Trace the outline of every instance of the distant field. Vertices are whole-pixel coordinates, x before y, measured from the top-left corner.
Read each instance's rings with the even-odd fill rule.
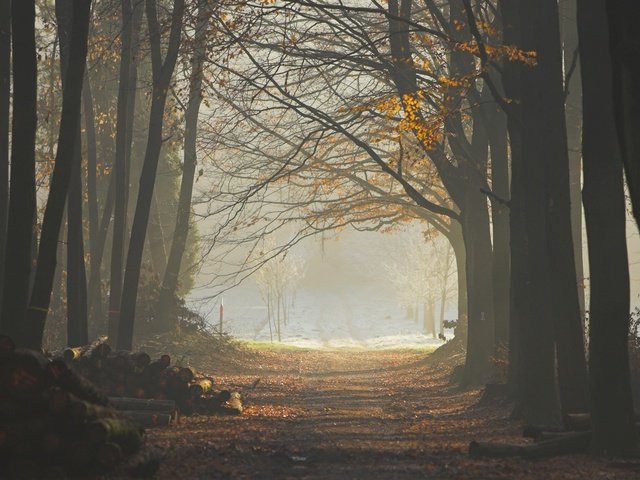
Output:
[[[392,349],[433,350],[443,343],[431,335],[425,335],[421,307],[418,319],[407,319],[405,311],[389,293],[369,285],[355,285],[336,291],[304,289],[297,292],[295,300],[289,303],[287,323],[281,325],[281,344],[302,349]],[[260,297],[249,289],[243,289],[225,297],[225,315],[223,329],[238,339],[250,342],[260,349],[262,345],[270,345],[272,340],[277,344],[278,338],[273,321],[270,328],[267,318],[267,311]],[[447,337],[451,336],[452,332],[446,331]]]

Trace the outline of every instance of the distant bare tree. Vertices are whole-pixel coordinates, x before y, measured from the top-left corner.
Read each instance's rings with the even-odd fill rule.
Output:
[[[267,307],[267,318],[271,335],[272,342],[274,330],[278,341],[282,341],[282,331],[288,320],[290,303],[298,283],[304,275],[304,262],[302,258],[288,252],[272,259],[260,267],[254,276],[262,297]],[[262,245],[267,252],[272,252],[278,248],[272,238],[267,238]]]

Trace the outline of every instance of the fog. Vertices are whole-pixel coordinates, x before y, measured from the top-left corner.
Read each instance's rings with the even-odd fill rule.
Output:
[[[306,239],[288,251],[284,261],[294,258],[300,271],[290,288],[286,308],[287,322],[284,326],[284,311],[281,341],[287,344],[309,347],[370,347],[417,346],[436,345],[442,342],[425,331],[424,302],[417,298],[407,306],[407,286],[400,283],[396,277],[403,274],[408,281],[419,281],[417,274],[425,276],[430,275],[428,262],[437,252],[429,252],[429,243],[425,242],[418,225],[394,233],[364,232],[349,229],[333,234],[320,235]],[[209,300],[200,299],[211,293],[212,289],[197,287],[189,300],[203,313],[211,324],[218,325],[220,300],[224,302],[224,330],[241,339],[264,341],[278,340],[272,329],[270,334],[266,302],[259,285],[258,273]],[[412,272],[405,267],[407,257],[416,258],[416,253],[411,251],[412,247],[424,247],[421,257],[426,261],[422,267]],[[445,319],[454,321],[457,317],[456,297],[449,294],[445,306]],[[440,316],[436,315],[437,332],[440,331]],[[435,302],[436,312],[440,312],[440,304]]]
[[[397,277],[406,276],[406,283],[425,281],[438,275],[429,268],[446,254],[424,239],[425,224],[415,221],[389,232],[379,231],[361,231],[348,227],[338,232],[319,233],[301,241],[270,261],[278,264],[283,257],[293,259],[299,272],[291,287],[287,301],[287,323],[282,326],[281,344],[314,348],[352,347],[359,348],[420,347],[439,345],[443,341],[424,331],[424,303],[416,299],[407,303],[407,284],[402,284]],[[241,280],[239,285],[231,286],[227,283],[216,286],[206,265],[196,277],[196,285],[186,301],[197,311],[204,316],[209,324],[218,328],[220,320],[220,301],[224,304],[223,330],[238,339],[262,342],[279,342],[273,326],[269,327],[267,300],[259,287],[259,271]],[[627,214],[627,231],[631,285],[631,311],[640,308],[640,237],[632,217]],[[458,316],[456,285],[451,285],[445,304],[444,320],[456,320]],[[583,223],[583,256],[585,304],[589,306],[589,274],[586,230]],[[440,300],[435,302],[436,332],[440,331]],[[414,259],[421,266],[414,270],[407,268],[407,258]],[[209,220],[198,223],[204,234],[213,224]],[[444,329],[445,337],[451,338],[453,329]],[[455,259],[450,274],[453,280],[456,274]],[[217,269],[221,263],[212,261]],[[238,258],[245,257],[236,251]],[[439,242],[447,241],[440,236]]]

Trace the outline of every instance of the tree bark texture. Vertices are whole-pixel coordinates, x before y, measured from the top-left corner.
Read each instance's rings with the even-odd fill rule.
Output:
[[[158,314],[159,328],[168,329],[174,326],[177,318],[176,311],[176,295],[182,261],[186,246],[191,215],[191,202],[197,163],[197,129],[199,113],[202,100],[202,71],[206,53],[206,32],[211,9],[206,1],[200,0],[198,4],[198,21],[194,38],[195,48],[191,64],[189,99],[185,116],[184,159],[182,176],[173,238],[166,267],[163,278],[161,293],[156,310]]]
[[[88,321],[86,275],[84,255],[82,208],[82,190],[81,125],[78,121],[72,171],[67,201],[68,228],[67,255],[67,345],[72,346],[84,345],[88,343]],[[69,63],[70,40],[72,17],[72,0],[56,0],[55,7],[60,47],[61,75],[63,89],[66,82]]]
[[[164,231],[159,210],[157,199],[157,195],[153,195],[152,200],[150,214],[150,218],[148,226],[148,231],[147,235],[154,273],[161,279],[164,275],[167,263],[167,257],[165,245]]]
[[[546,205],[546,246],[548,250],[548,268],[556,350],[559,389],[562,412],[585,412],[588,408],[588,379],[584,349],[584,339],[578,292],[571,226],[569,165],[564,107],[564,89],[558,5],[555,1],[534,2],[526,1],[527,8],[523,10],[523,15],[531,14],[525,28],[525,48],[537,51],[537,66],[531,69],[526,78],[531,81],[524,90],[532,101],[523,116],[536,122],[536,127],[527,126],[525,130],[530,141],[526,142],[524,150],[531,163],[543,160],[545,172],[543,182],[539,186],[545,190],[545,200],[539,205]]]
[[[536,52],[535,65],[510,67],[506,72],[513,77],[504,83],[519,95],[520,101],[510,110],[519,112],[510,117],[511,126],[513,161],[512,205],[512,253],[526,255],[526,261],[512,258],[513,280],[526,282],[514,286],[514,297],[520,340],[513,343],[519,350],[517,370],[518,374],[520,411],[528,422],[540,415],[548,424],[557,419],[555,388],[555,359],[557,355],[558,374],[561,402],[563,411],[584,411],[587,407],[587,375],[570,224],[569,182],[561,54],[557,4],[552,1],[536,2],[524,0],[518,5],[503,1],[506,43],[512,42],[523,50]],[[527,269],[526,275],[515,271],[522,266]],[[553,332],[555,351],[550,340],[549,332]],[[522,158],[522,171],[518,172],[518,159]]]
[[[591,393],[592,452],[604,455],[622,455],[632,453],[637,443],[637,438],[630,381],[628,345],[630,294],[626,233],[626,207],[623,176],[623,167],[613,114],[611,59],[608,49],[608,31],[604,0],[578,0],[578,23],[582,64],[582,74],[584,125],[583,145],[584,187],[583,193],[588,243],[591,289],[589,311],[589,358]]]
[[[632,0],[606,0],[606,6],[609,29],[609,48],[611,53],[613,82],[612,87],[614,103],[614,113],[628,187],[632,203],[633,214],[637,224],[640,225],[640,134],[640,91],[637,87],[640,83],[640,38],[637,34],[637,29],[640,22],[640,12],[636,3]]]
[[[583,254],[583,237],[582,233],[583,221],[581,190],[582,164],[581,140],[582,134],[582,110],[581,103],[582,91],[580,79],[580,57],[578,53],[578,35],[576,21],[576,0],[567,0],[559,3],[562,33],[563,55],[565,83],[565,113],[567,128],[567,138],[569,161],[570,198],[571,206],[571,224],[573,241],[581,319],[584,321],[585,309]]]
[[[524,80],[528,67],[519,62],[505,62],[502,78],[506,96],[511,101],[508,113],[508,125],[512,163],[510,207],[511,273],[510,340],[508,382],[516,403],[514,415],[523,418],[530,423],[553,424],[559,421],[559,411],[556,396],[553,335],[547,288],[546,259],[546,239],[535,238],[535,234],[544,234],[544,217],[539,198],[543,174],[525,155],[525,136],[525,115],[524,90],[526,86]],[[503,38],[505,44],[520,47],[523,43],[521,8],[522,1],[501,1],[500,6],[503,23]],[[538,209],[532,209],[529,205],[538,205]],[[533,212],[538,214],[532,218]]]
[[[108,322],[108,336],[112,339],[117,338],[117,330],[120,318],[123,272],[127,226],[128,176],[129,165],[127,161],[127,151],[131,140],[128,136],[127,123],[133,120],[127,115],[130,101],[130,71],[133,60],[132,55],[132,39],[134,24],[134,9],[131,0],[122,0],[122,24],[119,79],[116,124],[115,157],[113,171],[115,178],[115,198],[113,236],[111,255]]]
[[[112,172],[109,177],[107,190],[102,217],[101,218],[96,241],[95,248],[92,247],[90,270],[90,275],[88,285],[88,295],[92,300],[90,304],[90,317],[96,322],[101,323],[104,318],[102,311],[103,305],[101,287],[102,280],[101,275],[101,266],[104,255],[104,248],[106,244],[108,231],[114,207],[115,199],[115,176]]]
[[[5,250],[7,238],[7,228],[9,193],[9,137],[11,62],[11,0],[0,0],[0,265],[5,265]],[[2,308],[2,301],[4,286],[4,269],[0,267],[0,313]]]
[[[26,316],[25,328],[28,333],[26,346],[36,349],[41,348],[43,332],[51,297],[52,285],[56,267],[56,253],[65,205],[75,160],[80,158],[73,153],[77,145],[80,121],[81,96],[86,60],[91,0],[80,0],[73,3],[69,61],[64,90],[57,154],[44,216],[34,286]]]
[[[156,0],[146,0],[146,12],[150,37],[153,77],[152,99],[147,142],[144,161],[140,178],[138,195],[127,257],[121,309],[121,320],[118,327],[117,340],[118,349],[130,349],[132,345],[138,286],[143,253],[158,163],[161,147],[163,122],[166,99],[177,58],[180,43],[182,18],[184,10],[184,0],[175,0],[173,10],[170,34],[166,57],[162,61],[160,32],[158,26]]]
[[[453,250],[456,264],[456,272],[458,296],[458,322],[463,322],[466,326],[468,313],[467,277],[466,272],[466,255],[464,241],[460,224],[457,222],[452,222],[451,229],[451,235],[448,236]]]
[[[495,322],[495,342],[497,346],[507,346],[509,339],[510,283],[510,255],[509,208],[505,203],[494,198],[491,205],[492,223],[493,259]],[[488,131],[490,150],[492,185],[492,192],[500,199],[507,201],[510,195],[509,184],[509,165],[506,116],[496,103],[487,105]]]
[[[10,183],[13,187],[10,191],[7,228],[8,234],[5,250],[6,254],[4,266],[5,279],[0,327],[0,332],[5,333],[12,337],[17,345],[24,346],[29,343],[30,332],[24,321],[24,313],[28,304],[29,284],[32,267],[31,247],[36,209],[35,184],[35,139],[37,120],[37,66],[35,36],[35,2],[31,0],[11,2],[13,93],[13,103],[21,107],[13,110],[12,126]]]
[[[103,316],[102,299],[99,291],[91,290],[91,277],[96,270],[99,278],[102,261],[102,254],[98,255],[100,231],[98,205],[97,174],[98,155],[93,98],[89,76],[86,72],[83,86],[82,99],[84,123],[86,135],[87,173],[86,183],[89,239],[89,274],[90,278],[87,290],[88,318],[93,326],[101,322]]]

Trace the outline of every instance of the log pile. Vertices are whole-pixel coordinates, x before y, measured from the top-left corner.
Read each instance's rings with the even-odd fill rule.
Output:
[[[87,378],[112,399],[114,406],[146,426],[166,426],[176,419],[178,412],[182,415],[242,414],[242,408],[240,393],[216,390],[213,379],[199,373],[191,367],[171,366],[171,356],[165,354],[153,361],[146,352],[112,351],[108,344],[100,341],[85,347],[65,349],[63,356],[69,367]],[[165,404],[154,402],[135,402],[136,399],[151,399],[159,401],[172,401],[174,406],[173,410]],[[129,399],[128,404],[124,405],[125,399]]]
[[[142,452],[144,433],[141,427],[109,406],[108,399],[88,381],[72,369],[61,359],[50,360],[38,352],[15,349],[12,340],[5,336],[0,336],[0,463],[3,467],[0,476],[6,475],[10,478],[40,478],[58,469],[61,476],[105,472],[124,467],[129,460],[138,466],[142,459],[153,455]],[[149,460],[151,467],[159,462]]]
[[[469,454],[473,456],[488,457],[513,457],[517,456],[528,459],[533,459],[584,453],[588,452],[592,435],[591,428],[591,419],[588,413],[565,414],[564,423],[565,427],[528,425],[523,428],[523,437],[531,439],[534,443],[516,444],[508,444],[472,441],[469,446]],[[640,422],[637,426],[640,432]]]

